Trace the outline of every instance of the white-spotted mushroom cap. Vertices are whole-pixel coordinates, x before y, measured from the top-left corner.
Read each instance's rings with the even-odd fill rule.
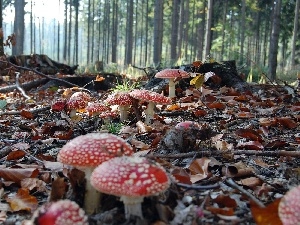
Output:
[[[143,101],[157,103],[155,104],[160,104],[164,105],[167,104],[171,104],[172,100],[169,98],[162,95],[158,93],[147,90],[141,89],[143,90],[136,89],[132,91],[131,90],[130,94],[132,97]]]
[[[59,112],[65,109],[66,104],[66,100],[64,99],[57,99],[53,101],[51,105],[51,110],[55,112]]]
[[[109,111],[110,109],[109,107],[101,103],[95,102],[89,102],[86,108],[86,110],[89,114],[90,116],[93,115],[98,115],[102,112]]]
[[[175,129],[182,130],[186,130],[192,128],[200,128],[200,125],[197,123],[193,121],[182,121],[184,122],[179,122],[179,123],[175,125]]]
[[[91,98],[90,95],[84,92],[75,92],[69,99],[67,103],[68,110],[69,109],[84,109],[87,105]]]
[[[105,161],[117,156],[123,155],[132,155],[133,151],[132,147],[122,138],[112,134],[106,133],[90,133],[85,135],[79,136],[73,139],[64,145],[58,154],[57,160],[64,164],[71,165],[78,168],[91,167],[95,167]]]
[[[132,100],[128,92],[124,91],[119,91],[111,94],[107,97],[106,102],[107,103],[110,105],[120,105],[118,106],[126,105],[130,105],[132,104]]]
[[[68,200],[60,200],[56,202],[50,202],[43,205],[37,209],[34,213],[32,218],[33,224],[40,225],[88,225],[88,220],[86,215],[85,214],[84,210],[81,209],[75,202]]]
[[[154,76],[157,78],[164,78],[168,79],[175,78],[186,78],[190,77],[189,73],[183,70],[179,69],[165,69],[159,72]]]
[[[280,218],[283,225],[293,225],[300,224],[300,186],[297,186],[288,191],[282,198],[280,201],[278,209],[278,213]]]
[[[138,197],[142,197],[156,195],[164,191],[169,187],[170,183],[169,179],[165,170],[161,166],[154,162],[144,157],[130,156],[120,156],[112,159],[105,162],[100,165],[92,172],[91,181],[92,186],[101,192],[117,196]]]

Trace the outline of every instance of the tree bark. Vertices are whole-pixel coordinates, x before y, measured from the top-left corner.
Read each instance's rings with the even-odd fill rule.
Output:
[[[207,17],[206,24],[205,35],[204,50],[203,59],[205,59],[210,52],[211,44],[211,30],[212,20],[213,4],[213,0],[208,0],[208,3],[207,8],[208,6],[207,13]]]
[[[18,55],[23,54],[24,35],[25,26],[24,23],[24,17],[25,13],[24,9],[25,5],[25,0],[15,0],[14,6],[15,8],[15,14],[14,27],[14,31],[16,38],[16,45],[12,47],[12,54],[14,55]]]
[[[271,81],[273,81],[276,79],[277,59],[278,47],[280,28],[280,18],[281,4],[281,0],[275,0],[274,3],[274,14],[272,24],[272,30],[270,38],[269,56],[268,65],[268,75]]]
[[[298,30],[298,26],[299,12],[300,0],[296,0],[295,14],[294,19],[294,24],[292,40],[291,58],[291,68],[293,69],[295,66],[295,55],[296,43]]]
[[[163,1],[159,0],[155,0],[154,19],[154,33],[153,52],[153,61],[154,65],[159,65],[157,64],[161,63],[162,51],[162,47],[163,27]]]
[[[172,18],[171,37],[171,42],[170,40],[171,47],[170,45],[171,51],[171,56],[170,54],[171,60],[171,65],[173,65],[177,60],[177,51],[178,45],[177,47],[178,39],[178,34],[179,18],[180,2],[182,0],[173,0],[172,7]]]
[[[126,33],[126,46],[125,53],[126,51],[125,60],[125,64],[127,65],[132,64],[132,57],[133,39],[133,0],[131,0],[127,2],[127,16]]]
[[[2,0],[0,0],[0,56],[3,56],[4,54],[3,38],[4,34],[3,33],[3,29],[2,25],[3,21],[2,12],[3,5]]]

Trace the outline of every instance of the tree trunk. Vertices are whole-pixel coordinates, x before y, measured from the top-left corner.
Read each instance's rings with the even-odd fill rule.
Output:
[[[88,8],[87,23],[87,54],[86,58],[87,56],[87,62],[86,60],[87,66],[88,66],[90,62],[90,34],[91,18],[91,0],[88,0]]]
[[[180,2],[182,0],[173,0],[172,7],[172,18],[171,35],[171,39],[170,44],[171,44],[170,48],[171,52],[170,58],[171,56],[171,65],[174,65],[178,58],[177,55],[177,51],[178,45],[177,47],[178,39],[178,34],[179,18]]]
[[[79,34],[78,33],[79,17],[78,18],[79,10],[79,0],[75,0],[74,2],[75,10],[75,26],[74,30],[75,28],[74,34],[75,32],[74,39],[74,57],[75,55],[73,62],[74,60],[74,64],[78,64],[78,38]]]
[[[210,52],[211,44],[211,30],[212,20],[213,4],[213,0],[208,0],[207,11],[206,25],[205,34],[204,50],[203,59],[205,59]]]
[[[132,64],[132,57],[133,39],[133,4],[133,0],[128,0],[130,1],[127,1],[127,15],[126,32],[126,41],[125,58],[125,64],[127,65]]]
[[[67,40],[68,32],[67,34],[68,20],[68,4],[66,0],[64,2],[65,6],[64,13],[64,41],[63,56],[63,61],[66,62],[67,60]]]
[[[242,0],[241,6],[242,5],[241,9],[241,13],[240,30],[240,36],[241,34],[240,43],[240,58],[239,62],[241,65],[243,64],[244,52],[245,33],[246,14],[246,0]]]
[[[154,65],[159,65],[157,64],[161,63],[162,51],[162,47],[163,27],[163,1],[159,0],[155,0],[154,19],[154,25],[153,50],[153,61]]]
[[[15,13],[14,28],[14,32],[16,36],[16,45],[12,47],[12,54],[14,55],[18,55],[23,54],[24,35],[24,27],[25,29],[24,22],[24,17],[25,13],[24,9],[25,5],[25,0],[15,0],[14,6],[15,8]]]
[[[112,46],[111,59],[112,63],[116,63],[117,61],[117,48],[118,38],[117,40],[118,34],[118,4],[119,4],[118,0],[114,0],[113,2],[112,17],[112,34],[111,39],[112,37],[111,43],[112,41]]]
[[[295,65],[295,53],[297,37],[298,29],[299,12],[300,0],[296,0],[295,14],[294,19],[294,24],[292,40],[291,58],[291,68],[294,69]]]
[[[269,56],[268,65],[268,75],[271,81],[274,81],[276,78],[277,61],[278,45],[279,40],[280,24],[281,3],[281,0],[275,0],[274,3],[274,14],[272,24],[272,30],[270,38]]]
[[[0,56],[3,56],[4,54],[3,38],[4,34],[3,36],[3,29],[2,25],[3,21],[2,11],[3,5],[2,0],[0,0]]]

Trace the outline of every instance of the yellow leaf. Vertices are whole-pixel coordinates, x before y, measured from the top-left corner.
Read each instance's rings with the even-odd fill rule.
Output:
[[[196,77],[195,77],[190,81],[190,85],[194,85],[197,89],[201,87],[205,81],[205,74],[197,74]]]

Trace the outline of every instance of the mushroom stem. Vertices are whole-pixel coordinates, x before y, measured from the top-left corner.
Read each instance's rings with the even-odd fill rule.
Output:
[[[75,109],[71,109],[69,115],[70,119],[71,118],[76,116],[77,110]]]
[[[94,188],[91,184],[90,180],[91,174],[94,168],[86,168],[88,169],[84,169],[86,182],[85,191],[84,204],[84,208],[85,212],[89,215],[99,212],[100,208],[101,200],[101,193]]]
[[[142,206],[142,204],[144,197],[134,197],[123,196],[119,199],[124,202],[125,218],[128,219],[131,217],[129,216],[136,216],[142,219],[143,219]]]
[[[155,103],[150,101],[150,103],[149,101],[146,109],[145,112],[144,110],[146,116],[145,120],[145,124],[150,125],[151,123],[151,121],[154,117],[154,113]]]
[[[169,81],[169,97],[171,98],[176,97],[175,92],[175,86],[177,82],[174,82],[174,78],[170,78]]]
[[[129,107],[129,105],[121,105],[119,106],[120,114],[120,121],[122,122],[128,119],[129,111],[128,113]]]

